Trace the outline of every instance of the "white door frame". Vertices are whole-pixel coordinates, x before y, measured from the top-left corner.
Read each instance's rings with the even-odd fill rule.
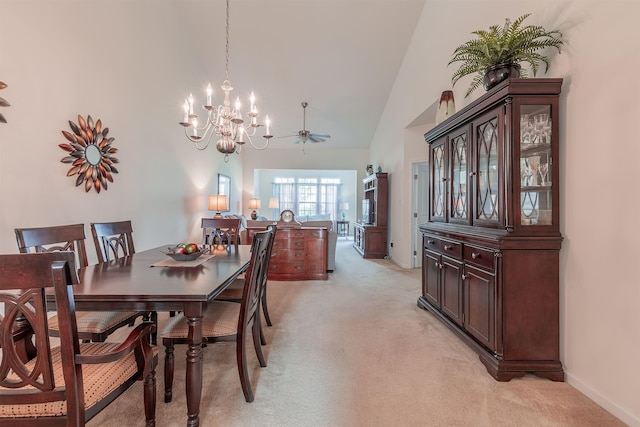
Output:
[[[418,226],[428,220],[428,162],[412,163],[412,195],[412,224],[411,228],[412,232],[412,268],[422,268],[422,237]]]

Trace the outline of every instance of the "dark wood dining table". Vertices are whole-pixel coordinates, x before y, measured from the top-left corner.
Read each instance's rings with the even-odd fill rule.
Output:
[[[202,318],[208,303],[212,301],[248,267],[250,259],[250,245],[239,245],[238,252],[222,250],[212,252],[215,256],[198,266],[190,267],[153,267],[151,265],[168,257],[165,253],[169,244],[106,263],[87,266],[78,270],[80,283],[73,288],[76,310],[105,311],[119,310],[154,311],[182,311],[187,319],[189,327],[186,357],[186,379],[187,425],[191,427],[198,426],[203,377],[202,340]]]

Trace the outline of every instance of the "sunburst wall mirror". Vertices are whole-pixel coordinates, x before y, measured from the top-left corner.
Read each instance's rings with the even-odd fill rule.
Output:
[[[108,182],[113,182],[113,174],[119,173],[114,164],[120,161],[112,155],[119,150],[112,146],[115,138],[107,136],[109,131],[108,127],[103,128],[100,118],[95,123],[89,114],[86,120],[78,114],[78,125],[69,120],[69,125],[73,133],[62,130],[62,134],[69,142],[58,146],[70,154],[61,159],[62,163],[73,165],[67,172],[67,176],[76,176],[76,186],[84,185],[85,192],[89,192],[93,188],[98,194],[103,189],[108,190]]]
[[[8,107],[10,106],[9,102],[5,99],[1,97],[0,98],[0,106],[3,107]],[[0,113],[0,123],[7,123],[6,119],[2,113]],[[7,88],[7,84],[1,81],[0,82],[0,90]]]

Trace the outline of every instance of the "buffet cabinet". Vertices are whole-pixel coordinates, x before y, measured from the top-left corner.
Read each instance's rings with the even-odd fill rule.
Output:
[[[417,305],[429,311],[448,326],[477,353],[490,374],[497,380],[504,381],[530,373],[557,381],[564,381],[564,372],[559,357],[559,255],[562,239],[559,229],[559,140],[558,111],[562,79],[508,79],[424,135],[429,148],[429,221],[420,226],[423,237],[422,291]]]
[[[388,173],[379,172],[370,175],[363,179],[363,207],[362,218],[354,224],[354,249],[364,258],[374,258],[381,259],[387,257],[387,223],[388,201]]]
[[[327,280],[327,229],[323,227],[295,227],[287,228],[279,226],[276,231],[269,266],[268,279],[275,280]],[[264,228],[247,228],[248,244],[251,244],[253,236],[256,232],[264,231]]]

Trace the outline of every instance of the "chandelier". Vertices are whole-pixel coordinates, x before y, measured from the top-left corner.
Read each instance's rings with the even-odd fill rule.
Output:
[[[227,162],[231,153],[240,153],[242,147],[245,143],[245,138],[255,149],[262,150],[268,147],[269,141],[273,136],[270,132],[270,122],[268,114],[265,119],[265,135],[266,143],[262,146],[257,146],[251,139],[257,133],[257,128],[263,126],[257,120],[259,115],[256,106],[254,92],[251,93],[249,111],[246,112],[248,123],[242,118],[240,98],[237,98],[233,107],[231,106],[230,93],[233,89],[229,79],[229,0],[226,0],[226,51],[225,62],[226,78],[221,87],[224,93],[223,105],[212,105],[212,99],[213,91],[210,83],[206,91],[206,103],[202,108],[207,111],[206,121],[199,127],[198,118],[193,109],[194,99],[191,93],[184,103],[184,117],[180,125],[185,126],[185,136],[200,150],[206,149],[214,136],[219,139],[216,142],[216,149],[225,155],[225,162]]]

